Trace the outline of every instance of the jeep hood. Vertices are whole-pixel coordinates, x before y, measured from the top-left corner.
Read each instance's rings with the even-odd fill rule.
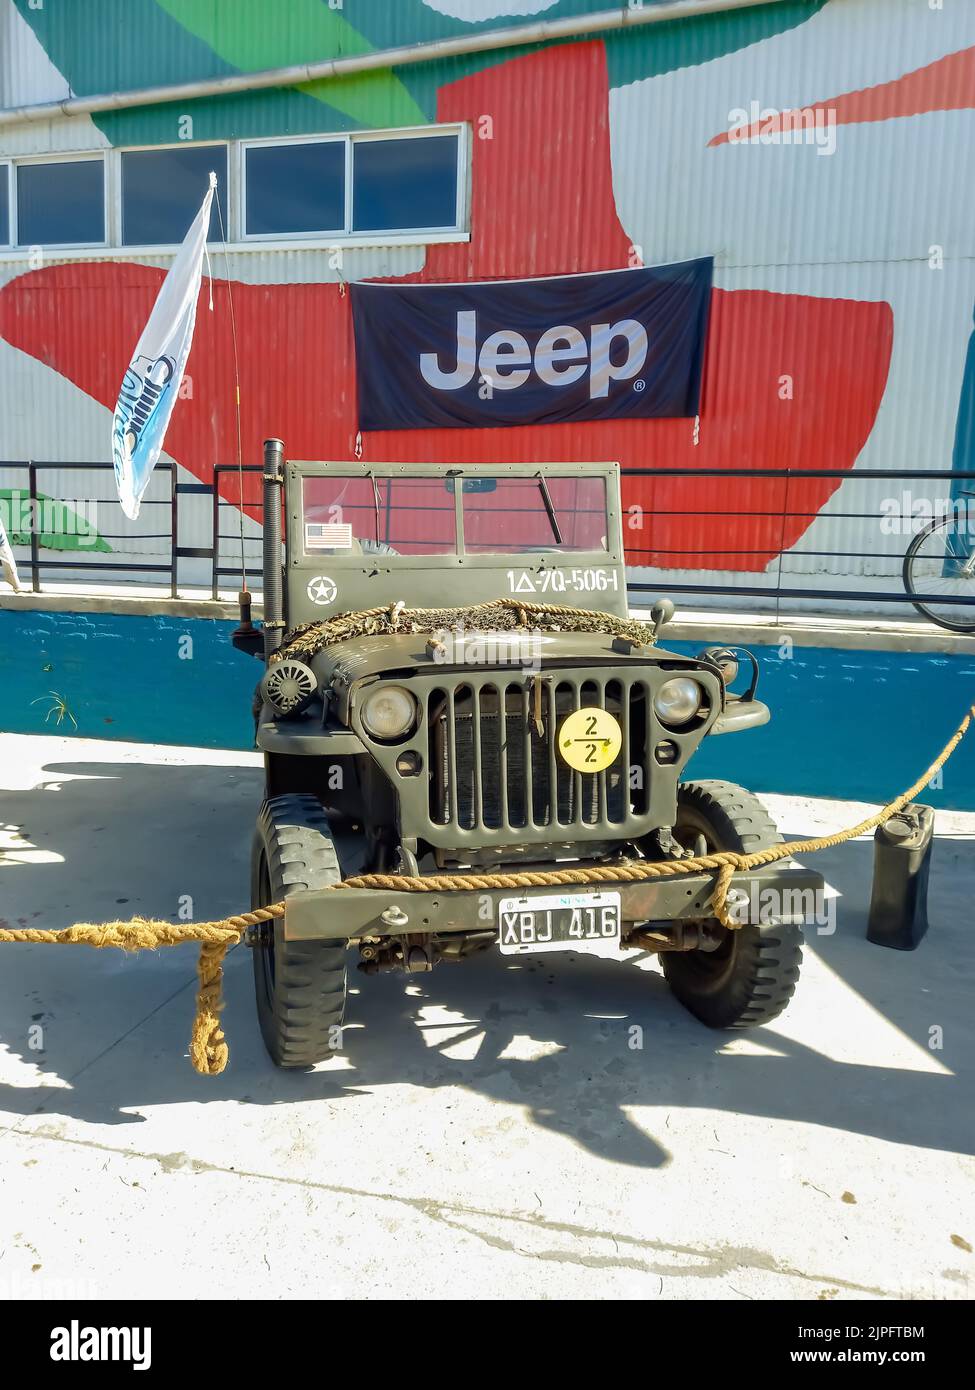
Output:
[[[423,633],[385,634],[347,639],[318,652],[309,662],[321,685],[347,686],[367,678],[388,677],[435,669],[456,673],[472,669],[508,671],[514,676],[523,669],[541,665],[542,669],[574,666],[647,664],[656,666],[673,664],[682,670],[702,668],[699,660],[655,646],[633,647],[624,639],[599,632],[481,633],[470,631],[438,651],[435,635]]]

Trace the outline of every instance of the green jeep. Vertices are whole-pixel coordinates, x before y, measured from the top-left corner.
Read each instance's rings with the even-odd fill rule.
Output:
[[[255,704],[257,746],[264,752],[267,791],[258,818],[252,862],[252,906],[287,900],[284,918],[250,931],[259,1018],[270,1056],[282,1067],[310,1067],[340,1047],[350,947],[366,973],[396,968],[416,973],[490,947],[512,956],[564,950],[619,958],[630,947],[660,953],[665,976],[682,1004],[713,1028],[766,1024],[785,1008],[799,975],[802,912],[767,911],[769,901],[794,904],[822,887],[820,877],[789,860],[734,876],[740,928],[727,930],[713,916],[714,873],[614,882],[613,867],[693,856],[723,848],[748,853],[781,840],[765,808],[751,793],[726,781],[685,781],[685,767],[703,739],[764,724],[770,711],[754,697],[759,666],[749,654],[715,647],[688,658],[656,645],[674,606],[664,599],[643,624],[628,616],[618,466],[591,463],[487,466],[286,462],[280,440],[265,443],[264,629],[234,638],[246,650],[262,645],[266,668]],[[575,883],[527,885],[526,874],[582,869]],[[379,883],[329,892],[335,883],[363,874],[391,876]],[[429,876],[433,891],[405,891],[393,876]]]

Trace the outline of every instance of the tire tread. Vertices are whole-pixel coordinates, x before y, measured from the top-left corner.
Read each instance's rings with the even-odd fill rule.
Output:
[[[254,969],[262,1031],[268,1050],[277,1065],[292,1068],[308,1067],[334,1054],[332,1030],[343,1025],[346,1000],[346,944],[345,940],[300,942],[285,941],[282,922],[274,922],[275,975],[270,1000],[261,974],[265,966],[255,950]],[[327,818],[317,798],[309,794],[289,793],[265,800],[258,817],[256,847],[264,849],[273,900],[290,897],[293,893],[324,888],[341,879],[341,871]]]
[[[692,977],[680,953],[664,954],[662,961],[664,973],[675,995],[688,1009],[709,1026],[728,1029],[743,1029],[767,1024],[780,1015],[789,1004],[798,982],[802,957],[802,929],[798,926],[772,922],[766,926],[750,925],[737,929],[736,969],[722,996],[694,990]],[[681,783],[678,799],[715,827],[723,848],[749,853],[781,843],[783,839],[763,803],[752,793],[734,783],[716,779]]]

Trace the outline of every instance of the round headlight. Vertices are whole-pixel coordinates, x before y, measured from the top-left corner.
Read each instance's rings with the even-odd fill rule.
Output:
[[[365,700],[361,712],[362,721],[367,731],[374,737],[381,739],[393,739],[404,735],[411,730],[416,721],[417,705],[414,697],[407,689],[393,685],[377,687]]]
[[[654,698],[654,709],[661,721],[669,725],[679,725],[687,723],[698,713],[703,700],[703,690],[697,682],[687,677],[677,677],[667,681],[662,685]]]

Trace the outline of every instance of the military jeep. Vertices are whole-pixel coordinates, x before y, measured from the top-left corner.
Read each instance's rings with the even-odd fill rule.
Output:
[[[252,851],[252,905],[286,901],[285,917],[250,930],[259,1018],[267,1049],[278,1066],[307,1068],[334,1052],[344,1018],[349,950],[367,974],[388,969],[422,972],[491,947],[510,957],[565,950],[625,960],[632,948],[660,954],[664,974],[680,1002],[709,1026],[735,1029],[767,1023],[785,1008],[799,975],[802,913],[768,908],[805,902],[822,880],[790,860],[734,876],[739,928],[721,927],[711,911],[714,873],[614,882],[613,867],[699,855],[717,849],[754,851],[780,841],[773,822],[755,795],[726,781],[686,781],[686,765],[704,738],[747,730],[768,721],[769,711],[756,697],[758,664],[746,651],[712,647],[691,658],[662,648],[657,639],[674,608],[666,599],[653,607],[649,624],[630,619],[627,604],[618,467],[612,464],[450,465],[288,462],[280,440],[265,443],[264,633],[238,631],[237,645],[262,652],[266,667],[255,701],[256,741],[264,755],[267,784]],[[394,877],[331,891],[335,883],[362,875],[429,876],[433,891],[404,891]],[[526,886],[525,875],[570,869],[577,882]],[[507,885],[482,876],[522,876]]]

